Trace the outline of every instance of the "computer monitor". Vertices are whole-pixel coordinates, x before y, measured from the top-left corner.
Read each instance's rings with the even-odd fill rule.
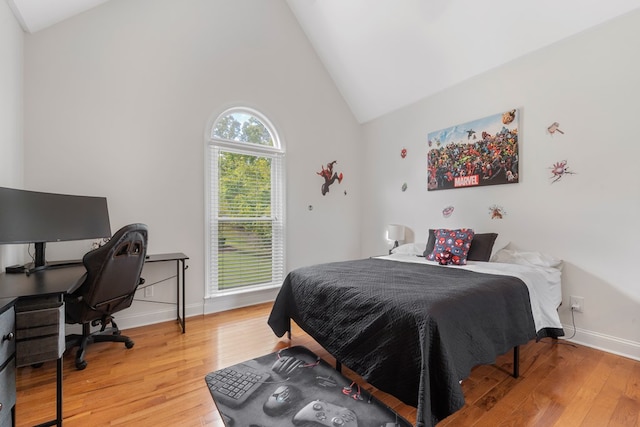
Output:
[[[70,195],[30,191],[18,189],[0,187],[0,244],[35,244],[34,269],[44,268],[46,264],[45,249],[47,242],[55,242],[111,237],[111,232],[106,198],[101,197]]]

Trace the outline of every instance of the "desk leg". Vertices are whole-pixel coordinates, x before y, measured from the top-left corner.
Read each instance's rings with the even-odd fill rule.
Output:
[[[182,323],[180,313],[180,307],[181,303],[180,294],[180,279],[181,281],[180,272],[180,261],[176,259],[176,293],[177,291],[176,298],[176,310],[177,310],[176,314],[178,322],[182,327]],[[184,333],[184,329],[183,327],[183,331]]]
[[[185,278],[187,268],[185,263],[185,259],[181,260],[182,264],[182,305],[183,325],[182,323],[183,333],[187,332],[186,331],[186,300],[185,296],[186,276]]]
[[[176,273],[177,305],[177,319],[182,328],[182,332],[185,333],[186,331],[186,317],[185,294],[185,280],[186,268],[185,260],[183,259],[181,260],[177,260],[176,267]],[[182,316],[180,311],[182,308]],[[180,275],[180,270],[182,271]]]
[[[56,421],[58,427],[62,427],[63,415],[63,356],[57,359],[57,372],[56,391],[57,395],[56,412]]]
[[[63,423],[63,356],[57,359],[56,390],[56,419],[40,424],[34,427],[49,427],[53,426],[62,427]]]

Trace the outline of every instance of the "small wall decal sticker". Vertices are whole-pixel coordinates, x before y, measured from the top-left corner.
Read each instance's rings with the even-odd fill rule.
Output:
[[[552,184],[558,181],[568,174],[575,174],[575,172],[569,170],[566,159],[562,161],[558,162],[549,168],[552,173],[551,180],[552,178],[551,184]]]
[[[408,187],[406,182],[404,183],[403,184],[401,188],[402,192],[405,192],[406,191]]]
[[[506,212],[503,207],[502,207],[498,205],[493,205],[489,207],[489,210],[491,219],[503,219],[503,218],[506,214]]]
[[[406,158],[407,154],[407,150],[406,148],[402,148],[401,152],[400,154],[402,159]]]
[[[564,132],[558,127],[560,126],[558,122],[553,122],[547,129],[547,131],[552,135],[556,132],[561,133],[559,134],[564,134]]]
[[[343,174],[334,172],[333,168],[337,161],[331,161],[333,162],[327,163],[326,168],[323,166],[320,167],[322,168],[320,172],[315,172],[319,175],[324,178],[324,182],[321,188],[322,196],[326,195],[329,191],[329,187],[337,180],[339,184],[343,179]]]
[[[444,208],[442,212],[443,217],[446,218],[450,217],[453,213],[455,208],[453,207],[455,206],[448,206]]]
[[[502,123],[506,125],[507,125],[513,122],[515,118],[516,114],[516,110],[514,109],[503,113],[502,118]]]

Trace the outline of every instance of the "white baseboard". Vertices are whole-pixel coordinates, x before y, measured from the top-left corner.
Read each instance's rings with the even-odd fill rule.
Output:
[[[567,341],[572,342],[621,356],[640,361],[640,343],[592,331],[576,328],[575,336]],[[573,325],[563,325],[566,334],[570,336],[573,329]]]
[[[185,307],[187,318],[200,315],[214,313],[257,304],[274,301],[280,288],[276,287],[256,290],[249,292],[236,292],[221,294],[206,299],[201,303],[192,304]],[[131,310],[125,310],[118,313],[116,321],[121,330],[169,321],[176,320],[177,314],[176,305],[167,305],[156,308],[152,311],[138,312]]]
[[[177,309],[175,305],[168,305],[150,312],[137,313],[132,310],[125,310],[118,313],[117,316],[116,321],[120,329],[126,329],[149,325],[168,321],[177,320]],[[192,304],[185,307],[187,318],[203,314],[203,308],[201,303],[199,304]]]
[[[267,302],[274,301],[280,289],[279,285],[278,287],[267,288],[248,292],[222,293],[205,300],[204,305],[204,314],[209,314],[247,306],[259,304]]]

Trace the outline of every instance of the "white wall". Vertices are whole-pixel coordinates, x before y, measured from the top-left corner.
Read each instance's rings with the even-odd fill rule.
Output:
[[[540,251],[564,259],[562,320],[570,335],[569,295],[585,297],[584,313],[576,315],[577,341],[640,359],[640,288],[637,277],[637,246],[640,236],[637,221],[640,216],[640,175],[637,170],[640,153],[637,132],[640,92],[640,31],[640,12],[634,12],[611,22],[534,53],[362,126],[365,144],[363,179],[363,255],[382,253],[389,247],[384,237],[386,223],[398,223],[408,225],[415,234],[414,241],[426,241],[427,228],[469,226],[480,232],[496,231],[522,249]],[[427,192],[426,187],[427,133],[507,110],[521,108],[520,137],[520,184]],[[575,173],[551,185],[549,166],[564,159]],[[502,206],[507,213],[503,220],[490,220],[488,207],[494,204]],[[548,135],[545,128],[557,120],[565,134]],[[455,207],[454,215],[445,219],[440,212],[449,204]],[[399,150],[407,147],[408,157],[402,161]],[[400,192],[403,181],[408,183],[407,192]]]
[[[190,256],[187,294],[188,314],[203,312],[204,279],[204,134],[207,120],[230,105],[243,104],[260,110],[277,126],[287,148],[288,269],[307,264],[384,253],[389,247],[383,232],[387,223],[407,224],[420,242],[429,227],[471,226],[478,231],[496,231],[521,248],[545,252],[564,259],[564,304],[559,313],[569,332],[568,295],[585,297],[585,313],[576,315],[579,342],[640,358],[640,289],[633,270],[638,233],[635,222],[640,210],[637,167],[640,145],[635,143],[636,101],[640,96],[638,45],[640,13],[632,13],[492,71],[359,128],[284,2],[130,0],[112,2],[25,38],[25,138],[24,182],[28,189],[108,196],[113,229],[138,220],[151,226],[151,252],[183,251]],[[430,132],[512,108],[521,108],[521,183],[514,185],[426,192],[426,135]],[[6,4],[0,8],[1,89],[12,96],[0,99],[0,184],[20,186],[21,179],[22,100],[17,92],[22,86],[22,35]],[[346,179],[326,197],[320,195],[319,165],[337,159]],[[137,305],[128,324],[140,324],[165,314],[160,309]],[[565,159],[576,173],[550,185],[549,165]],[[50,256],[79,256],[87,248],[48,245]],[[503,220],[490,220],[488,206],[501,204],[508,213]],[[558,120],[566,135],[547,135],[545,128]],[[444,220],[440,211],[450,204],[456,208],[453,216]],[[403,161],[399,154],[404,146],[410,153]],[[403,193],[400,189],[404,181],[410,187]],[[165,274],[161,267],[150,276]]]
[[[204,209],[204,136],[208,120],[232,105],[245,105],[263,112],[277,128],[286,147],[287,187],[287,269],[318,262],[356,257],[360,254],[358,220],[361,131],[284,1],[257,2],[248,0],[131,0],[110,2],[25,38],[25,185],[28,189],[107,196],[113,231],[129,222],[145,222],[150,228],[150,253],[184,251],[190,258],[187,279],[187,313],[194,314],[203,312],[205,226]],[[324,198],[319,191],[323,180],[316,174],[321,165],[336,159],[346,179]],[[47,248],[48,259],[78,257],[88,248],[50,243]],[[158,309],[139,304],[126,314],[134,319],[122,326],[157,320]],[[218,306],[211,304],[209,310],[251,302],[241,298]],[[148,283],[164,273],[148,271]]]
[[[23,172],[23,43],[24,38],[22,30],[6,2],[0,0],[0,59],[0,109],[0,186],[18,188],[22,186]],[[20,254],[20,247],[15,245],[7,246],[0,245],[0,270],[4,270],[5,266],[18,263]]]

